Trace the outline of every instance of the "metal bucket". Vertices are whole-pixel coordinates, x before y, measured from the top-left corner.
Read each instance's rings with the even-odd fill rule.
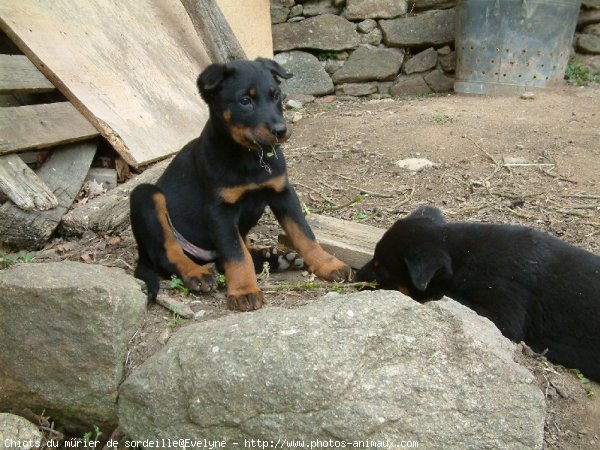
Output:
[[[581,0],[459,0],[456,11],[456,42],[457,62],[454,88],[455,92],[474,94],[506,95],[519,94],[534,88],[543,88],[557,82],[562,82],[571,51],[573,37],[578,17]]]

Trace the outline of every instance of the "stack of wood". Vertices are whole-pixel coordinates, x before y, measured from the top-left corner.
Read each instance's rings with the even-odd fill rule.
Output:
[[[4,243],[23,248],[40,248],[53,233],[80,190],[96,152],[98,131],[67,101],[36,104],[22,104],[30,101],[39,102],[39,94],[55,93],[55,88],[25,55],[0,54],[0,177],[0,189],[9,199],[0,208],[0,234]],[[40,157],[38,150],[47,150],[51,155],[35,173],[24,160],[36,163]],[[50,100],[57,98],[50,96]]]

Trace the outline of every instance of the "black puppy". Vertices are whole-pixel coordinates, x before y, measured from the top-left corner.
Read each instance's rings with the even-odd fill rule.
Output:
[[[579,370],[589,377],[600,381],[600,257],[541,232],[521,226],[469,223],[446,223],[438,209],[430,207],[421,207],[407,217],[398,221],[384,235],[377,245],[373,259],[355,275],[359,281],[377,281],[379,288],[399,290],[419,301],[435,300],[445,295],[465,305],[494,322],[504,335],[515,342],[524,341],[537,352],[547,351],[547,359]]]
[[[138,245],[139,260],[135,272],[136,277],[147,283],[149,300],[154,300],[159,289],[159,276],[177,275],[191,290],[207,292],[216,288],[216,275],[209,262],[214,261],[224,270],[227,281],[228,305],[230,309],[244,311],[258,309],[263,305],[263,296],[256,282],[255,267],[261,268],[263,261],[270,261],[272,272],[277,270],[278,258],[263,251],[251,249],[246,245],[246,236],[269,206],[310,270],[326,280],[341,280],[351,278],[351,268],[324,251],[317,242],[303,215],[297,195],[288,180],[284,156],[278,144],[286,140],[290,133],[283,115],[278,77],[289,78],[290,74],[274,61],[258,57],[255,61],[239,61],[208,66],[200,75],[197,82],[201,96],[209,107],[209,118],[200,137],[187,144],[174,159],[155,185],[139,185],[131,194],[130,201],[132,229]]]

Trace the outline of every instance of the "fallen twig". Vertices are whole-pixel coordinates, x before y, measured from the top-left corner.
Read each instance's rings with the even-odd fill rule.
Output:
[[[318,214],[328,211],[327,212],[340,210],[351,206],[364,200],[365,199],[365,195],[358,194],[355,198],[346,203],[339,205],[333,206],[328,208],[326,207],[321,208],[315,211]]]
[[[396,196],[393,194],[384,194],[372,191],[366,190],[366,189],[350,185],[349,187],[353,189],[357,190],[361,193],[367,194],[372,196],[384,198],[393,198]]]

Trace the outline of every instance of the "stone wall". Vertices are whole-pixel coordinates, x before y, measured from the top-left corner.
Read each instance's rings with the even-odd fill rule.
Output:
[[[271,15],[275,59],[296,76],[283,84],[286,94],[307,94],[317,96],[330,94],[360,96],[399,96],[453,91],[455,60],[454,42],[455,0],[271,0]],[[600,21],[600,0],[583,0],[583,4],[576,42],[580,51],[594,53],[592,45],[600,40],[600,31],[595,23]]]
[[[455,55],[452,46],[454,35],[455,1],[437,0],[271,0],[271,10],[275,59],[295,75],[283,88],[289,94],[325,95],[330,94],[361,96],[373,94],[392,95],[422,94],[452,90]]]

